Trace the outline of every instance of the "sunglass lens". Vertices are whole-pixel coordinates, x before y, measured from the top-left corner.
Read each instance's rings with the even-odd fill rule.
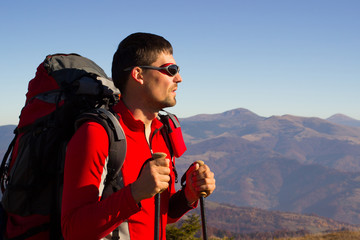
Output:
[[[168,68],[169,73],[173,76],[177,74],[179,70],[179,67],[176,65],[170,65]]]

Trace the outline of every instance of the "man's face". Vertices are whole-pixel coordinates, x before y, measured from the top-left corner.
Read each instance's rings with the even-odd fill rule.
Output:
[[[178,85],[178,83],[182,81],[182,79],[179,73],[174,76],[170,76],[167,74],[161,71],[150,69],[144,69],[143,73],[144,79],[144,86],[146,90],[148,104],[157,111],[167,107],[173,107],[176,103],[176,92]],[[163,53],[160,53],[156,61],[149,65],[157,67],[163,66],[170,63],[175,65],[176,63],[172,55]]]

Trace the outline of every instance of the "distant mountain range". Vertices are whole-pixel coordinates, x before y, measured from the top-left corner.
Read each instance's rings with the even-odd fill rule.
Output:
[[[311,213],[349,223],[360,224],[360,128],[339,124],[339,114],[328,119],[298,117],[289,115],[279,116],[274,116],[267,118],[261,117],[245,109],[236,109],[219,114],[205,115],[199,115],[181,120],[182,129],[189,149],[182,158],[177,161],[179,172],[185,171],[188,165],[193,161],[200,159],[205,161],[215,172],[217,181],[217,188],[210,199],[216,202],[221,202],[241,206],[255,207],[270,210],[276,210],[309,214]]]
[[[14,125],[3,125],[5,126],[0,126],[0,159],[2,160],[5,153],[10,143],[14,136],[13,132],[16,126]]]
[[[180,177],[188,167],[190,163],[196,160],[204,160],[215,173],[217,182],[217,189],[207,200],[215,202],[229,204],[240,207],[252,207],[266,210],[290,212],[305,214],[314,214],[352,224],[360,224],[360,121],[338,114],[326,119],[300,117],[288,115],[265,118],[257,115],[246,109],[239,108],[218,114],[202,114],[180,120],[184,136],[188,149],[184,156],[177,160],[177,166]],[[1,157],[5,152],[7,147],[13,136],[14,125],[0,126],[0,151]]]

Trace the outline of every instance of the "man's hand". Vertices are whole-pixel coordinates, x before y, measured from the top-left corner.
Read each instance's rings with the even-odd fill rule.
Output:
[[[210,171],[210,168],[205,164],[201,166],[198,162],[196,162],[192,164],[192,165],[186,173],[186,180],[185,195],[187,200],[190,206],[192,204],[200,198],[202,192],[206,192],[206,196],[208,196],[214,191],[216,187],[215,182],[214,173]]]
[[[170,175],[170,160],[165,158],[167,155],[164,153],[157,153],[153,155],[154,160],[152,160],[145,164],[139,177],[131,186],[131,189],[134,200],[138,203],[144,199],[150,198],[169,187]]]

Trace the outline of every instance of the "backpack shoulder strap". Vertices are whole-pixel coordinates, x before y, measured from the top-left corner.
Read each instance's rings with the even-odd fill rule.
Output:
[[[178,176],[175,165],[174,159],[175,157],[179,157],[185,152],[186,148],[182,135],[179,121],[175,115],[166,111],[162,110],[166,113],[165,115],[161,114],[159,114],[160,121],[162,122],[164,126],[161,130],[161,132],[168,148],[170,152],[172,165],[175,175],[175,181],[177,184],[178,180]]]
[[[121,180],[120,172],[125,159],[127,147],[126,139],[125,134],[119,122],[119,116],[115,113],[110,112],[110,111],[103,108],[99,108],[89,112],[85,113],[80,116],[75,123],[75,127],[78,128],[86,121],[93,121],[98,123],[103,126],[107,133],[109,138],[109,148],[107,168],[107,174],[104,182],[102,183],[104,187],[105,190],[108,185],[112,190],[114,192],[120,189],[122,185]],[[113,231],[113,235],[112,239],[118,239],[119,234],[118,227]]]
[[[159,114],[160,121],[162,122],[165,127],[167,137],[165,137],[169,140],[170,146],[169,146],[172,152],[172,155],[178,158],[186,151],[186,146],[182,135],[181,128],[178,118],[173,114],[163,110],[166,114],[165,115],[161,114]]]
[[[81,114],[79,118],[75,121],[75,129],[79,128],[84,122],[89,121],[93,121],[98,123],[103,126],[107,133],[109,138],[109,161],[107,165],[108,174],[107,172],[106,182],[114,180],[120,172],[125,159],[127,146],[125,134],[120,124],[118,119],[118,115],[111,112],[103,108],[99,108],[92,111]]]

